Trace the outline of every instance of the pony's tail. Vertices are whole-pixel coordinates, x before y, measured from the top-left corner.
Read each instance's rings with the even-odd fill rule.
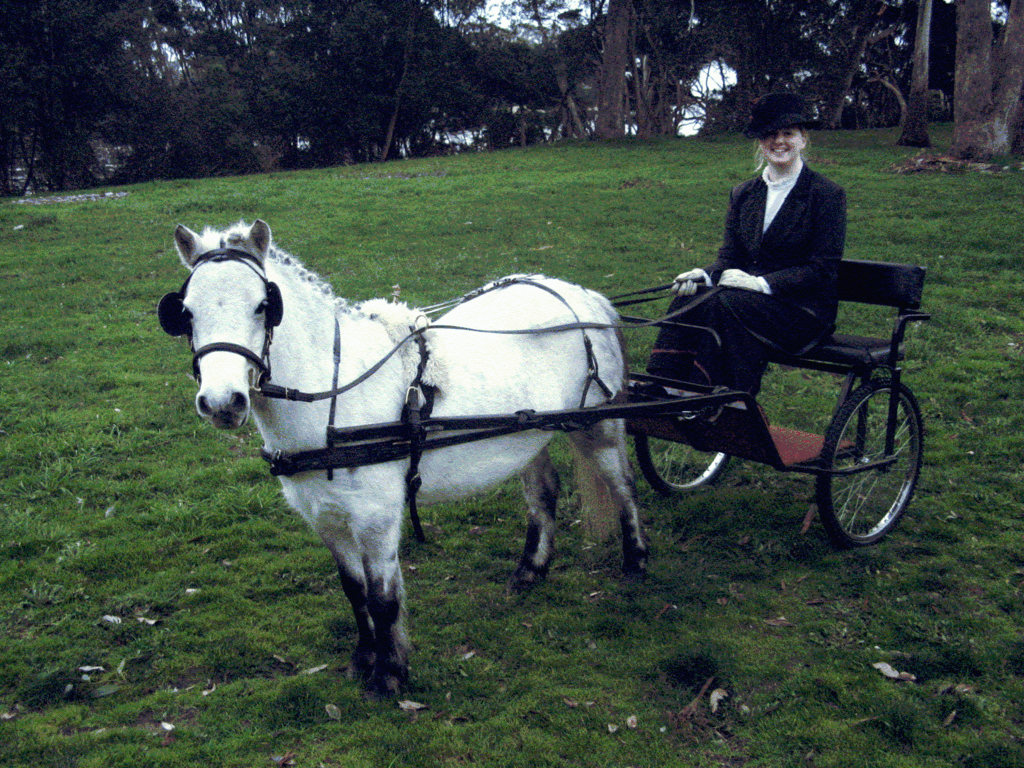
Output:
[[[620,518],[623,488],[615,489],[610,485],[608,472],[599,466],[597,455],[593,449],[595,443],[602,438],[594,435],[580,441],[570,440],[574,460],[575,484],[580,496],[582,525],[585,537],[592,542],[603,543],[612,535]],[[628,476],[619,478],[620,482],[629,483]],[[592,430],[575,434],[581,436]],[[596,429],[600,430],[601,424]]]

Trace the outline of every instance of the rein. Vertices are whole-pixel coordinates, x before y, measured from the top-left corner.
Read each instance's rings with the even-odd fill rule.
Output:
[[[537,335],[547,333],[558,333],[579,330],[628,330],[654,326],[671,319],[683,311],[677,311],[657,319],[625,324],[618,323],[576,322],[530,329],[484,329],[448,324],[433,324],[413,329],[394,346],[384,357],[353,380],[341,386],[334,385],[333,389],[311,393],[274,384],[264,381],[257,391],[267,398],[301,402],[314,402],[334,397],[349,391],[368,379],[382,367],[411,340],[418,339],[428,330],[450,330],[499,335]],[[516,283],[531,285],[549,292],[568,305],[564,298],[548,287],[525,278],[508,278],[470,292],[452,305],[464,303],[484,293]],[[663,292],[673,284],[667,284],[609,298],[614,300],[637,295]],[[624,306],[630,304],[656,300],[661,297],[654,296],[636,301],[618,302],[614,306]]]

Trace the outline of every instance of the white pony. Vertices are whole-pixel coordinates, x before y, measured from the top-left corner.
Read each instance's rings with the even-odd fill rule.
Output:
[[[176,248],[190,275],[182,289],[161,301],[160,321],[169,334],[189,336],[199,388],[195,404],[200,415],[221,429],[237,428],[253,414],[268,455],[290,455],[324,448],[326,427],[393,423],[402,420],[407,391],[419,372],[422,383],[433,388],[434,417],[573,409],[622,397],[626,371],[617,315],[606,298],[577,286],[544,277],[502,281],[469,296],[436,322],[433,328],[420,311],[378,298],[355,306],[336,298],[325,283],[272,243],[270,227],[258,219],[251,228],[241,223],[224,231],[175,229]],[[407,493],[409,458],[338,469],[302,471],[280,478],[286,500],[321,538],[334,557],[359,630],[351,670],[364,678],[369,694],[396,695],[407,678],[408,640],[405,627],[404,589],[398,554]],[[453,501],[484,490],[517,473],[521,476],[529,512],[525,549],[509,585],[514,591],[527,588],[545,576],[553,553],[558,478],[547,451],[551,431],[532,430],[424,452],[419,465],[419,504]],[[618,513],[623,537],[624,577],[642,578],[648,551],[641,530],[621,420],[607,420],[569,434],[586,499]],[[269,378],[274,385],[307,392],[344,391],[332,397],[304,403],[269,397],[262,390]],[[569,325],[569,330],[523,334],[493,332]],[[413,332],[418,327],[428,353],[424,364]]]

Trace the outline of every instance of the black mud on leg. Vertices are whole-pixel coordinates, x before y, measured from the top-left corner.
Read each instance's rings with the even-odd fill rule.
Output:
[[[401,586],[394,583],[390,589],[385,588],[382,580],[378,579],[372,583],[369,593],[368,607],[374,630],[375,650],[372,672],[366,683],[367,694],[372,697],[387,698],[396,696],[406,684],[408,677],[407,659],[408,649],[405,637]]]
[[[339,573],[343,590],[351,605],[356,623],[358,632],[357,644],[352,656],[350,668],[350,676],[364,680],[369,678],[373,670],[375,641],[373,629],[367,606],[367,594],[363,582],[347,573],[345,569],[339,565]]]

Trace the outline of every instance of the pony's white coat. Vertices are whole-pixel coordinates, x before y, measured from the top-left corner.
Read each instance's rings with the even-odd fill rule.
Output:
[[[403,585],[397,557],[405,504],[407,460],[334,471],[332,481],[320,470],[281,478],[284,495],[334,554],[361,633],[353,666],[368,676],[371,691],[393,695],[405,677],[408,642],[405,634]],[[267,280],[277,283],[283,299],[283,322],[274,332],[269,359],[274,384],[313,393],[332,389],[335,321],[339,324],[342,351],[337,374],[339,385],[350,382],[386,356],[415,328],[428,322],[420,311],[378,298],[356,306],[336,298],[325,283],[271,243],[270,227],[258,220],[251,228],[241,223],[223,232],[207,229],[200,235],[179,226],[175,239],[183,263],[190,269],[204,252],[223,247],[245,250],[263,261]],[[436,387],[433,416],[508,414],[521,409],[560,410],[578,407],[587,383],[588,364],[581,330],[515,336],[430,327],[424,334],[429,354],[423,381]],[[521,588],[544,576],[553,548],[553,510],[558,480],[545,450],[552,432],[530,431],[425,453],[421,462],[420,505],[451,501],[482,491],[519,472],[522,476],[530,512],[527,546],[513,582]],[[238,426],[251,411],[268,450],[287,453],[324,447],[329,401],[306,403],[269,399],[250,389],[255,377],[254,365],[240,355],[218,350],[201,358],[200,413],[220,428]],[[606,299],[581,287],[548,278],[532,277],[557,292],[561,299],[529,283],[512,283],[459,304],[434,324],[449,325],[496,331],[549,327],[579,320],[612,325],[618,317]],[[193,347],[224,341],[243,345],[259,354],[265,336],[259,308],[266,287],[246,264],[229,262],[201,265],[191,277],[184,305],[192,316]],[[640,533],[621,421],[605,421],[590,430],[570,434],[585,476],[622,520],[626,572],[641,575],[647,552]],[[406,342],[375,374],[337,399],[335,427],[399,421],[406,393],[420,359],[416,344]],[[626,372],[621,338],[616,330],[588,330],[601,379],[617,394],[623,390]],[[587,405],[606,400],[600,386],[589,385]]]

